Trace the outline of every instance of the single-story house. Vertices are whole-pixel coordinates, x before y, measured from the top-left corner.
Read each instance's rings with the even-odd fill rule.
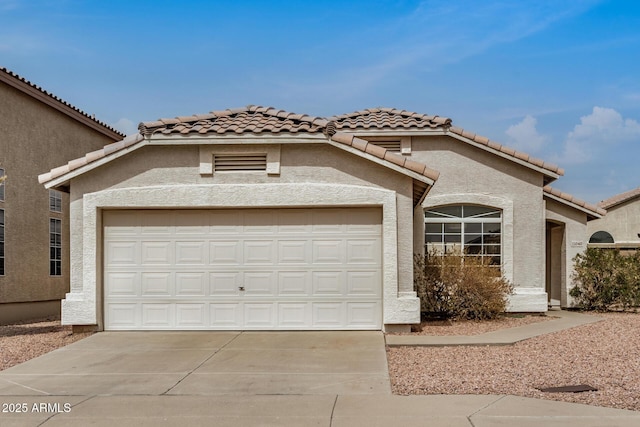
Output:
[[[141,123],[139,133],[61,166],[38,177],[47,188],[71,193],[71,289],[62,303],[62,323],[108,330],[193,329],[269,330],[350,329],[405,330],[420,320],[419,302],[413,284],[413,254],[433,249],[444,251],[459,248],[496,266],[516,286],[508,308],[514,312],[545,312],[550,304],[568,306],[572,256],[586,247],[586,224],[605,212],[548,186],[564,173],[558,167],[452,125],[451,119],[390,108],[375,108],[327,118],[296,114],[268,107],[247,107]]]
[[[602,201],[598,204],[601,208],[606,209],[607,213],[605,217],[589,222],[587,229],[589,237],[589,246],[604,248],[617,248],[623,250],[629,250],[640,249],[640,186],[638,188],[619,194]]]
[[[54,189],[46,190],[37,180],[38,174],[86,153],[122,139],[124,135],[107,125],[11,71],[0,67],[0,211],[0,325],[37,318],[60,315],[60,301],[70,289],[69,224],[68,194]]]

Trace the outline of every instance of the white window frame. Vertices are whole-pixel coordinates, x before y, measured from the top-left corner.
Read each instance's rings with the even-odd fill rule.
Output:
[[[62,194],[59,190],[50,189],[49,192],[49,210],[52,212],[61,213],[62,211]]]
[[[49,276],[56,277],[62,276],[62,220],[58,218],[49,218],[49,250],[50,254],[49,259]],[[57,231],[54,224],[59,224],[59,231]],[[54,255],[52,257],[52,251],[54,251]],[[56,256],[59,252],[59,257]]]
[[[492,207],[466,203],[431,207],[424,210],[425,232],[425,249],[428,254],[433,249],[446,253],[457,251],[466,255],[480,257],[484,259],[499,258],[500,262],[494,265],[498,267],[502,266],[504,258],[503,255],[503,213],[501,209]],[[500,224],[500,229],[499,233],[492,233],[485,232],[484,227],[478,232],[466,232],[466,224]],[[434,210],[448,207],[460,207],[460,216],[436,212]],[[465,235],[481,235],[483,240],[480,244],[471,245],[465,242],[466,240]],[[470,216],[465,216],[465,207],[480,208],[486,209],[486,212]],[[499,234],[500,244],[484,243],[484,235]],[[441,232],[427,232],[428,224],[442,224]],[[460,224],[460,230],[447,233],[446,224]],[[480,253],[464,253],[466,248],[470,246],[476,246],[480,248]],[[441,236],[441,242],[427,242],[427,235]],[[489,247],[499,247],[499,254],[485,253],[485,248]],[[456,242],[446,242],[446,236],[459,237]],[[426,216],[430,212],[435,216]],[[491,217],[497,214],[497,217]]]

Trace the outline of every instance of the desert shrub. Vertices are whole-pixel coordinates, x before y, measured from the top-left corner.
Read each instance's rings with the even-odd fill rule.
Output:
[[[602,311],[618,309],[626,309],[640,306],[640,251],[627,255],[621,254],[619,250],[613,249],[588,248],[584,253],[577,255],[574,259],[574,272],[572,278],[573,286],[569,293],[574,299],[574,305],[579,308],[587,310],[598,310]]]
[[[482,319],[492,319],[505,311],[509,296],[513,291],[513,287],[499,272],[496,268],[482,263],[478,257],[464,256],[457,254],[440,255],[433,253],[425,255],[415,255],[414,260],[414,282],[416,290],[421,302],[421,311],[432,316],[449,318]]]

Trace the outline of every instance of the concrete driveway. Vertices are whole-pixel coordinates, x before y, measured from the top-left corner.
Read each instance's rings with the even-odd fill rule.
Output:
[[[0,427],[11,427],[158,426],[321,426],[330,427],[411,426],[486,427],[523,426],[628,427],[640,425],[640,413],[636,412],[508,396],[391,396],[383,334],[379,332],[129,332],[108,333],[103,332],[4,371],[0,372]]]
[[[379,332],[194,332],[102,332],[7,370],[0,372],[0,395],[62,396],[125,395],[213,395],[390,394],[390,388],[383,334]]]

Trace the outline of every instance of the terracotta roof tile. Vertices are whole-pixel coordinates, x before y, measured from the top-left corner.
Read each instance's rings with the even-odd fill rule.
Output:
[[[367,141],[359,138],[353,138],[352,143],[351,145],[355,148],[364,152],[365,152],[367,147],[368,143]]]
[[[606,210],[601,207],[594,205],[588,203],[580,199],[576,198],[569,194],[556,189],[549,186],[543,186],[543,192],[557,197],[565,201],[576,205],[592,212],[598,215],[598,216],[602,216],[606,214]]]
[[[638,197],[640,197],[640,186],[638,188],[613,196],[598,203],[599,206],[605,209],[610,209],[610,208]]]
[[[115,140],[126,136],[121,132],[74,106],[17,74],[3,67],[0,67],[0,82],[4,82],[9,85],[60,111],[77,120],[89,125],[93,128],[110,137]]]
[[[331,117],[327,119],[336,123],[337,129],[342,130],[394,129],[415,129],[430,128],[447,127],[451,124],[451,119],[433,116],[391,108],[371,108]]]
[[[270,107],[254,106],[250,105],[246,107],[229,109],[222,111],[213,111],[207,114],[188,116],[180,116],[173,119],[160,119],[156,121],[144,122],[139,125],[139,131],[145,135],[151,135],[159,133],[166,135],[177,134],[186,135],[194,133],[204,134],[209,133],[221,134],[230,133],[240,134],[251,133],[319,133],[326,124],[326,120],[316,117],[312,117],[305,114],[295,114]]]
[[[384,159],[387,150],[384,148],[380,146],[373,144],[367,144],[365,151],[370,154],[374,155],[379,158]]]

